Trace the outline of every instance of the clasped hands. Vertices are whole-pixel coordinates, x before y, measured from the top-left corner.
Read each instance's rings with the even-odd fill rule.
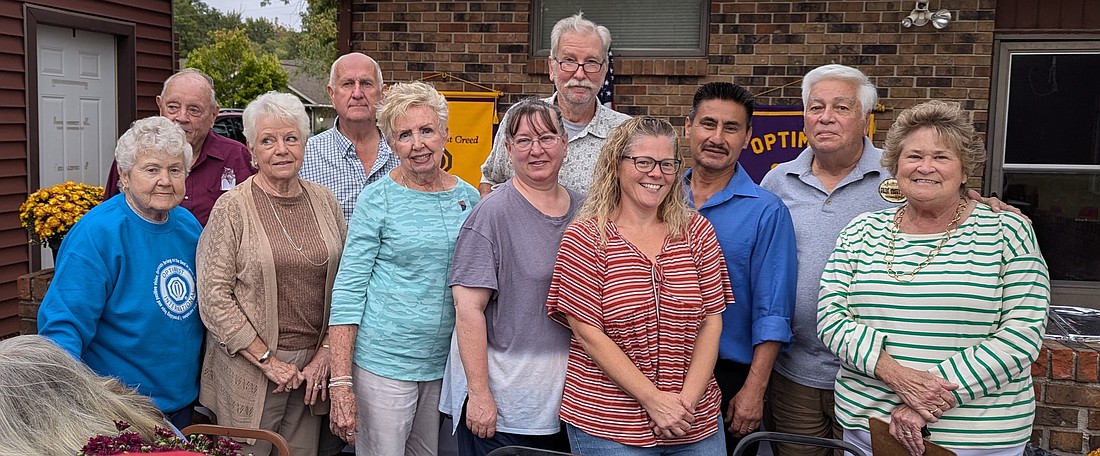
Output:
[[[899,397],[904,403],[891,411],[890,434],[896,439],[914,456],[922,455],[924,451],[922,428],[928,423],[936,423],[944,413],[958,404],[953,393],[959,386],[927,372],[898,365],[879,376]]]
[[[681,394],[660,391],[642,404],[650,419],[649,424],[655,436],[666,439],[685,436],[691,428],[694,422],[694,413],[695,405]]]

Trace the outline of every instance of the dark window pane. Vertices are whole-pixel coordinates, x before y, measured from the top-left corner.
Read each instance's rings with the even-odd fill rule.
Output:
[[[1006,172],[1002,198],[1010,204],[1014,205],[1031,218],[1044,257],[1047,262],[1053,280],[1093,281],[1100,282],[1100,181],[1100,173],[1030,173]]]
[[[702,49],[700,29],[702,25],[703,2],[695,1],[640,0],[622,1],[594,0],[542,0],[536,4],[541,8],[539,30],[543,49],[549,49],[551,29],[561,19],[582,11],[585,18],[606,27],[611,31],[615,55],[630,55],[631,50],[642,49],[679,50],[698,51]]]
[[[1097,70],[1100,66],[1100,54],[1033,54],[1018,53],[1011,55],[1008,109],[1005,148],[1005,164],[1043,164],[1100,165],[1100,80],[1097,76]]]

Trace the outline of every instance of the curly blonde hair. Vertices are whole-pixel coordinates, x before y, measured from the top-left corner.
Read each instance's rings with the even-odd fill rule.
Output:
[[[586,200],[576,216],[576,220],[596,219],[596,223],[600,233],[600,245],[606,245],[607,237],[606,226],[610,215],[620,206],[622,189],[620,183],[619,165],[624,157],[631,154],[641,138],[648,137],[667,138],[672,146],[675,159],[683,161],[684,156],[678,145],[678,136],[672,125],[667,121],[648,116],[639,116],[628,120],[612,130],[595,163],[592,183]],[[686,234],[693,211],[687,204],[686,194],[682,184],[685,169],[682,165],[676,172],[673,187],[665,196],[658,207],[658,219],[667,224],[670,235],[673,239],[680,239]]]
[[[909,108],[901,112],[888,131],[881,160],[882,166],[896,176],[898,168],[898,161],[905,142],[911,134],[923,128],[929,128],[935,131],[940,141],[957,155],[961,163],[963,172],[967,176],[975,176],[984,165],[986,158],[984,142],[975,129],[968,112],[962,109],[960,103],[932,100]],[[966,186],[965,181],[959,190],[964,194]]]
[[[445,97],[436,90],[433,85],[419,81],[413,81],[393,84],[386,90],[377,114],[377,124],[392,148],[396,146],[395,132],[398,118],[404,115],[412,108],[422,106],[429,108],[436,114],[440,130],[446,130],[449,112],[449,106]]]

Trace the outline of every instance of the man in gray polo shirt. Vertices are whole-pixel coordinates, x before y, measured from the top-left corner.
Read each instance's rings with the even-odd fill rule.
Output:
[[[833,64],[813,69],[803,78],[804,130],[810,145],[795,159],[777,166],[762,179],[761,186],[780,197],[790,210],[796,236],[798,268],[795,310],[791,320],[795,343],[777,357],[767,393],[766,421],[773,431],[840,439],[843,435],[834,414],[834,382],[840,365],[838,359],[817,337],[817,313],[819,284],[825,264],[833,251],[840,231],[856,216],[864,212],[881,210],[897,205],[901,200],[890,172],[881,166],[882,150],[875,147],[867,137],[870,113],[877,102],[877,90],[866,75],[854,68]],[[789,445],[773,445],[777,455],[831,455],[833,450]],[[993,198],[981,198],[972,190],[969,196],[1000,210],[1020,211]]]

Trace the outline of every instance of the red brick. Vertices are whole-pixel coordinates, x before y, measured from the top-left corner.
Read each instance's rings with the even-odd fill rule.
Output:
[[[1039,426],[1067,427],[1076,428],[1078,421],[1079,409],[1056,407],[1049,407],[1040,405],[1036,407],[1036,412],[1034,425]]]
[[[1061,344],[1051,344],[1050,349],[1051,357],[1050,378],[1061,380],[1070,380],[1074,379],[1074,371],[1076,355],[1074,350]]]
[[[1050,449],[1060,451],[1070,452],[1074,454],[1082,454],[1082,448],[1084,441],[1083,435],[1079,432],[1069,432],[1052,430],[1050,433]]]
[[[1100,365],[1100,353],[1087,347],[1078,348],[1077,355],[1076,380],[1079,382],[1096,383],[1100,377],[1098,370],[1098,365]]]
[[[1042,401],[1043,399],[1042,392],[1044,383],[1040,382],[1034,382],[1033,385],[1035,389],[1035,390],[1034,394],[1037,401]]]
[[[1087,428],[1090,430],[1100,430],[1100,411],[1089,411],[1088,418],[1088,423]]]

